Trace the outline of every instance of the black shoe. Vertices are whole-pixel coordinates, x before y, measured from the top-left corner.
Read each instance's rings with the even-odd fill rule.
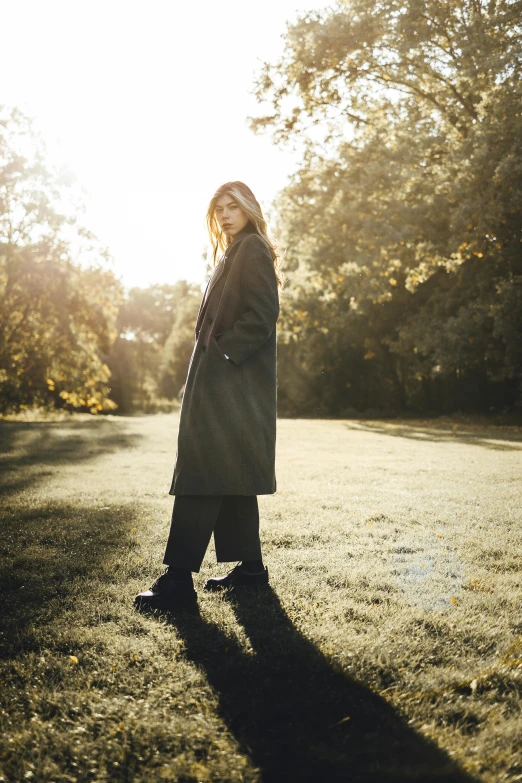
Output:
[[[205,590],[219,590],[224,588],[237,587],[254,587],[267,585],[269,580],[267,566],[260,573],[252,574],[244,570],[240,563],[228,574],[224,577],[208,579],[204,587]]]
[[[134,604],[135,608],[140,610],[147,609],[156,609],[173,610],[186,607],[192,607],[197,605],[197,594],[192,584],[181,582],[173,578],[172,574],[166,572],[157,579],[152,585],[150,589],[139,594],[134,600]]]

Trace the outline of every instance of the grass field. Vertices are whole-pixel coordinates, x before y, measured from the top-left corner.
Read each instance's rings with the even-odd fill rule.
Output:
[[[219,596],[200,591],[199,613],[146,618],[132,610],[132,598],[159,576],[173,499],[168,495],[175,451],[177,415],[131,418],[79,418],[55,422],[0,422],[2,598],[0,725],[0,781],[131,781],[135,782],[294,781],[456,782],[521,780],[522,609],[521,522],[522,428],[447,420],[399,421],[280,420],[278,428],[277,494],[260,498],[264,555],[272,577],[270,591]],[[196,581],[199,588],[208,576],[224,573],[210,549]]]

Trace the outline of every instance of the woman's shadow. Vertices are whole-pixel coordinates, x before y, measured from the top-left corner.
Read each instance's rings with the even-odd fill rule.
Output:
[[[252,650],[245,650],[236,639],[227,635],[214,624],[204,620],[199,614],[180,614],[170,618],[184,642],[187,658],[205,670],[209,683],[218,697],[220,715],[260,773],[260,779],[265,783],[304,781],[321,783],[354,782],[405,783],[405,781],[463,783],[475,780],[462,771],[442,750],[415,732],[386,701],[342,672],[294,627],[271,588],[266,588],[253,592],[231,592],[226,595],[250,642]]]

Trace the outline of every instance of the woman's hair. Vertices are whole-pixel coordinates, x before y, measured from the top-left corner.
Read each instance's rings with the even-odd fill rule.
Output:
[[[281,286],[283,282],[283,277],[279,268],[279,255],[276,245],[269,237],[267,233],[267,226],[260,205],[249,187],[241,181],[226,182],[217,189],[209,204],[206,217],[206,221],[213,252],[213,261],[215,267],[218,251],[224,252],[228,244],[226,235],[222,230],[216,217],[216,202],[223,196],[227,194],[233,197],[248,217],[256,233],[263,238],[267,244],[273,259],[278,285]]]

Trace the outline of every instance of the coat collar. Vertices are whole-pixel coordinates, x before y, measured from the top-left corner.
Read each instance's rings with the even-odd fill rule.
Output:
[[[245,228],[238,232],[232,241],[227,247],[225,251],[225,256],[228,256],[229,250],[243,239],[243,238],[252,233],[257,233],[253,225],[249,222]]]

